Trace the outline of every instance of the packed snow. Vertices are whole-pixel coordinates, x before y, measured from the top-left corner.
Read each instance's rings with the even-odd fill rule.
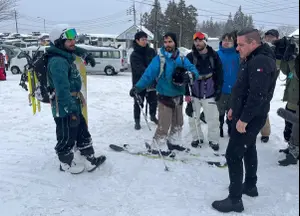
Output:
[[[143,141],[151,139],[155,129],[155,125],[151,123],[152,132],[148,130],[143,120],[141,131],[135,131],[133,127],[133,100],[128,95],[131,85],[131,73],[122,73],[116,76],[88,76],[88,102],[89,128],[92,135],[96,152],[107,156],[107,161],[93,173],[85,173],[78,175],[73,175],[59,171],[59,164],[54,149],[56,143],[55,130],[55,125],[48,105],[42,105],[42,111],[36,115],[32,116],[32,109],[28,104],[27,92],[18,85],[20,79],[20,75],[13,75],[9,72],[6,81],[0,82],[0,137],[1,141],[0,150],[0,214],[4,216],[118,216],[216,216],[223,215],[212,209],[211,204],[214,200],[223,199],[228,195],[228,187],[229,181],[227,168],[211,167],[202,161],[213,156],[213,152],[207,145],[201,149],[192,149],[193,153],[200,153],[201,157],[191,159],[188,163],[166,161],[171,171],[165,172],[161,159],[151,159],[141,156],[134,156],[123,153],[114,152],[107,147],[112,143],[117,144],[128,143],[138,149],[144,149]],[[288,146],[283,140],[284,121],[276,113],[277,108],[286,106],[281,100],[284,90],[283,81],[278,80],[274,97],[271,106],[270,117],[272,128],[272,134],[268,144],[262,144],[258,136],[257,146],[259,155],[258,186],[260,196],[256,198],[243,197],[245,211],[241,214],[228,214],[247,216],[294,216],[299,215],[299,165],[286,167],[279,167],[276,162],[285,156],[277,151]],[[188,129],[187,118],[185,115],[185,123],[182,135],[182,141],[186,146],[190,145],[191,137]],[[224,153],[228,142],[228,137],[220,139],[221,148],[219,152]],[[215,157],[215,160],[224,160],[224,158]]]

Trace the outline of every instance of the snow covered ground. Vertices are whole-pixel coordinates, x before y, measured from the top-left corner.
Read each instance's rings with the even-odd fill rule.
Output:
[[[130,73],[124,73],[111,77],[101,75],[88,77],[89,126],[93,139],[96,152],[107,154],[107,160],[104,165],[93,173],[84,173],[80,175],[71,175],[60,172],[58,168],[59,164],[54,151],[56,141],[55,134],[55,125],[48,106],[43,104],[41,113],[33,117],[31,107],[28,106],[27,93],[18,85],[20,77],[9,74],[6,81],[0,83],[0,211],[2,216],[127,216],[214,216],[223,215],[211,209],[211,203],[217,199],[223,199],[228,195],[227,188],[229,182],[227,168],[210,167],[201,161],[205,156],[213,154],[208,147],[193,151],[204,156],[193,160],[187,164],[179,162],[168,162],[171,172],[165,172],[161,161],[157,159],[150,159],[140,156],[135,156],[114,152],[109,149],[108,145],[112,143],[129,143],[138,148],[143,148],[144,140],[150,140],[154,132],[149,132],[143,121],[143,129],[138,132],[133,129],[132,112],[132,99],[127,95],[131,85]],[[278,81],[276,92],[272,102],[271,113],[272,135],[268,144],[262,144],[258,139],[259,165],[259,178],[258,185],[260,196],[256,198],[243,197],[245,208],[244,216],[294,216],[299,215],[299,165],[282,168],[277,165],[277,161],[285,156],[277,152],[279,148],[286,147],[282,137],[284,121],[276,115],[276,110],[284,105],[281,101],[283,90],[282,82]],[[187,146],[191,142],[187,124],[184,125],[183,140]],[[220,152],[225,152],[228,137],[220,140],[221,146]],[[156,127],[151,123],[152,129]]]

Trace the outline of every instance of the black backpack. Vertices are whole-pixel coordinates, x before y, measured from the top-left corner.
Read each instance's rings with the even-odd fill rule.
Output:
[[[33,72],[35,73],[37,80],[37,82],[36,82],[33,90],[35,98],[41,102],[44,103],[50,103],[51,95],[54,92],[51,92],[48,83],[47,71],[48,59],[48,55],[49,54],[45,53],[43,55],[35,60],[32,65]]]

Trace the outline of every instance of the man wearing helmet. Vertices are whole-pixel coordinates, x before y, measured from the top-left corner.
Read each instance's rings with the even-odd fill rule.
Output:
[[[163,151],[165,146],[169,150],[173,150],[173,149],[182,151],[185,148],[179,145],[173,145],[176,140],[176,135],[180,134],[183,124],[183,116],[182,112],[183,96],[185,92],[185,83],[189,81],[189,73],[185,71],[189,71],[193,74],[194,78],[198,78],[198,72],[194,65],[185,57],[181,55],[177,47],[176,35],[173,33],[168,33],[163,37],[164,41],[164,47],[161,48],[159,54],[152,61],[140,79],[130,91],[130,94],[133,98],[138,93],[142,91],[155,81],[157,83],[156,88],[158,95],[158,124],[157,129],[153,138],[153,146],[155,149],[157,145]]]
[[[91,136],[88,130],[86,122],[82,114],[82,106],[86,106],[85,101],[80,91],[82,86],[81,76],[74,63],[75,59],[75,53],[78,55],[82,55],[86,51],[75,46],[77,34],[75,29],[71,28],[66,25],[61,24],[54,27],[50,34],[50,48],[47,49],[48,59],[48,73],[47,73],[50,92],[54,92],[54,97],[51,98],[51,104],[53,116],[56,124],[56,128],[57,144],[55,148],[60,164],[60,170],[75,174],[83,172],[85,168],[90,172],[93,171],[106,160],[105,156],[95,157]],[[75,143],[85,161],[85,165],[75,163],[73,150]],[[94,66],[95,62],[91,55],[87,55],[84,60]]]
[[[200,78],[194,82],[191,93],[187,94],[186,98],[186,102],[190,103],[192,101],[193,108],[196,118],[189,118],[189,122],[190,128],[193,138],[192,147],[201,147],[201,144],[203,144],[204,136],[200,126],[200,111],[201,107],[203,107],[205,118],[208,125],[208,139],[210,147],[217,152],[219,149],[219,114],[218,109],[216,103],[220,98],[223,84],[223,75],[222,64],[220,59],[218,55],[211,47],[207,45],[207,37],[203,32],[198,32],[193,35],[194,44],[192,50],[193,51],[186,56],[196,67],[199,72]],[[193,115],[189,113],[190,117]]]

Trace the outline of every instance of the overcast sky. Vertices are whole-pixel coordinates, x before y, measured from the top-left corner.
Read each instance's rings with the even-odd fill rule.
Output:
[[[133,24],[133,16],[126,15],[126,11],[132,4],[132,0],[75,0],[71,1],[63,0],[20,0],[16,9],[18,16],[19,32],[24,33],[29,33],[33,31],[37,31],[44,32],[43,18],[46,22],[46,31],[49,32],[54,24],[61,23],[67,23],[77,28],[79,32],[90,33],[116,34],[120,33]],[[264,26],[265,29],[272,28],[276,28],[281,25],[286,25],[299,26],[299,0],[205,0],[186,0],[186,4],[192,4],[198,9],[199,21],[209,19],[211,15],[217,21],[223,21],[227,19],[227,16],[230,12],[235,13],[239,5],[242,5],[243,11],[248,14],[252,14],[254,20],[257,27]],[[151,8],[150,4],[155,0],[137,0],[136,7],[138,24],[140,20],[140,13],[150,12]],[[15,32],[15,21],[0,22],[0,32]],[[169,0],[160,0],[164,11]]]

